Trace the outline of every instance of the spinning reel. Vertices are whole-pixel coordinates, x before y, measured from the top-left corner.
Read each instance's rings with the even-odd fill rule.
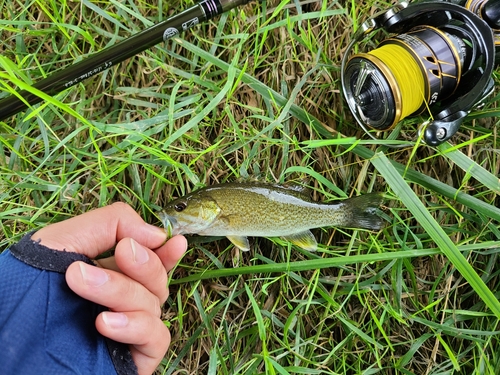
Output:
[[[469,0],[464,6],[442,1],[421,2],[410,5],[403,3],[376,16],[363,23],[348,47],[342,61],[341,74],[342,90],[349,107],[357,122],[371,137],[375,139],[370,130],[381,131],[391,130],[406,117],[418,115],[428,110],[434,120],[420,128],[423,133],[423,139],[428,145],[436,146],[449,139],[456,133],[469,112],[483,100],[494,88],[492,74],[495,63],[495,46],[500,44],[500,39],[497,33],[500,29],[500,0]],[[378,31],[384,31],[392,35],[369,52],[352,54],[353,47]]]
[[[447,140],[455,134],[472,108],[476,106],[493,90],[494,84],[491,76],[495,62],[495,45],[500,46],[500,0],[468,0],[464,6],[449,2],[436,0],[408,5],[403,3],[379,14],[363,23],[348,47],[342,61],[341,77],[343,93],[350,109],[359,125],[374,139],[371,130],[378,132],[392,129],[405,118],[428,111],[432,115],[433,121],[421,128],[425,142],[430,145],[437,145]],[[33,87],[49,95],[54,95],[150,47],[179,34],[195,25],[248,2],[248,0],[202,0],[190,8],[168,19],[49,76],[35,83]],[[0,100],[0,120],[7,118],[43,100],[42,96],[31,91],[21,90]],[[393,35],[367,53],[351,54],[355,46],[370,39],[379,30]]]

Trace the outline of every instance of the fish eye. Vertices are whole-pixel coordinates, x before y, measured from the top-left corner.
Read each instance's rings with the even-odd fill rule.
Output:
[[[188,205],[184,202],[181,202],[174,205],[174,207],[175,211],[178,212],[182,212],[187,206]]]

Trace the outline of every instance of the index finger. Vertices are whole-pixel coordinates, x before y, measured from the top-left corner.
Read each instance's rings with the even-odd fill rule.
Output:
[[[32,235],[32,240],[41,241],[41,244],[55,250],[63,250],[80,253],[92,258],[112,248],[117,242],[126,237],[130,237],[142,245],[152,249],[160,247],[166,240],[166,234],[164,230],[146,223],[130,206],[124,203],[119,202],[108,206],[96,209],[64,221],[50,225],[39,230]]]

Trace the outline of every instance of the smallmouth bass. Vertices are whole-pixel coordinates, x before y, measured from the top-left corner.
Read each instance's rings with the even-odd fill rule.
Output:
[[[205,187],[170,202],[160,213],[160,217],[166,230],[172,234],[195,234],[209,236],[225,236],[239,249],[246,251],[250,249],[248,237],[281,237],[306,250],[313,251],[317,250],[317,242],[310,229],[322,227],[341,227],[379,230],[382,226],[382,220],[376,213],[376,209],[382,204],[383,196],[376,193],[355,197],[332,203],[321,203],[313,201],[305,194],[295,188],[284,185],[250,182],[252,183],[227,183]]]

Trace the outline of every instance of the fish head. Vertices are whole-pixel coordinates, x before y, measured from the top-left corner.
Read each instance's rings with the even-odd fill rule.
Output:
[[[175,200],[169,203],[159,214],[165,229],[169,236],[180,234],[196,234],[201,233],[212,225],[217,218],[221,210],[217,204],[213,199],[199,195],[193,194]]]

